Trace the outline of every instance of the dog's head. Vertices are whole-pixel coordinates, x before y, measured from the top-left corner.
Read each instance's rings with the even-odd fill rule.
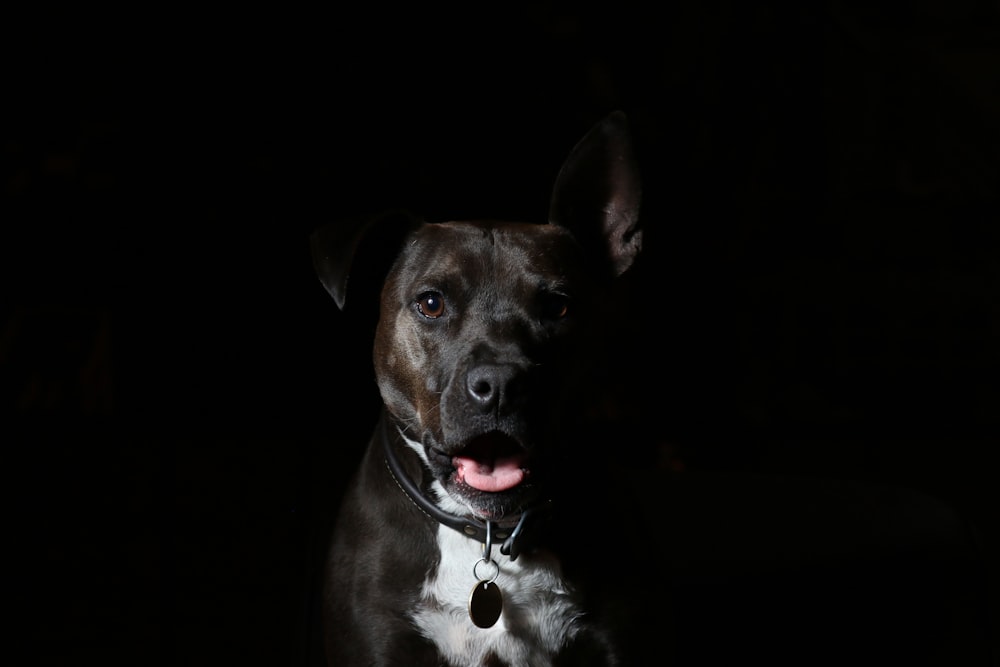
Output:
[[[349,276],[359,274],[359,248],[374,239],[391,250],[382,288],[373,355],[378,385],[389,415],[433,476],[443,509],[492,521],[513,517],[542,498],[560,470],[560,433],[565,422],[579,417],[565,399],[579,365],[588,361],[577,352],[585,321],[596,316],[593,295],[632,264],[642,245],[638,223],[640,188],[625,116],[616,112],[594,127],[574,148],[557,177],[547,224],[503,222],[461,222],[421,223],[399,214],[374,220],[345,238],[343,228],[322,229],[313,236],[314,259],[323,284],[343,309]]]

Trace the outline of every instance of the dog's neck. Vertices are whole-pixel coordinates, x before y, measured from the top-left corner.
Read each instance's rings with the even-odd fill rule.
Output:
[[[423,493],[405,472],[397,456],[390,431],[389,418],[382,416],[379,437],[382,441],[384,460],[388,471],[405,496],[430,518],[456,531],[469,538],[490,546],[494,540],[502,540],[500,551],[513,561],[530,546],[529,527],[548,518],[551,509],[552,501],[548,500],[538,506],[525,510],[517,521],[509,526],[453,514],[445,511]]]

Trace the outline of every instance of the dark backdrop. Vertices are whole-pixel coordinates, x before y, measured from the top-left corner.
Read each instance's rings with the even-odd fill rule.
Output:
[[[730,470],[869,480],[914,488],[950,503],[979,525],[990,555],[998,554],[996,448],[1000,414],[1000,275],[997,268],[1000,131],[1000,17],[993,2],[678,3],[582,10],[549,3],[441,10],[181,10],[18,17],[9,21],[4,89],[0,334],[1,437],[16,566],[7,578],[22,619],[20,635],[42,665],[94,659],[104,664],[295,664],[307,652],[308,592],[330,510],[378,408],[364,326],[339,313],[312,274],[307,233],[328,221],[401,205],[433,219],[498,216],[543,220],[554,173],[574,142],[603,115],[620,107],[630,118],[645,182],[643,259],[627,279],[633,291],[608,309],[621,324],[607,359],[606,402],[634,462],[680,470]]]

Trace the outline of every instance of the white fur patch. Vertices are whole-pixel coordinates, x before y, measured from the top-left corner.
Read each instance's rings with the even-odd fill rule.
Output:
[[[572,599],[571,592],[563,581],[557,559],[548,553],[521,555],[515,563],[494,548],[492,556],[501,569],[496,583],[503,595],[503,612],[494,627],[480,628],[472,623],[468,613],[468,600],[477,581],[473,574],[473,568],[482,555],[482,545],[445,526],[438,526],[437,540],[442,557],[438,569],[424,582],[420,604],[411,616],[418,630],[436,645],[442,656],[454,667],[483,664],[491,653],[508,664],[536,667],[550,666],[553,657],[579,630],[581,611]],[[479,568],[479,575],[492,575],[493,569],[484,565]]]
[[[489,628],[480,628],[473,624],[468,612],[468,600],[477,581],[473,571],[482,554],[483,544],[441,524],[437,531],[437,541],[441,556],[439,568],[423,583],[421,601],[410,617],[419,631],[436,645],[442,656],[454,667],[483,664],[491,653],[511,666],[546,667],[552,665],[552,657],[579,632],[582,611],[573,599],[572,592],[562,579],[560,564],[555,556],[545,551],[522,555],[514,562],[499,552],[499,544],[494,547],[491,557],[499,567],[499,574],[495,582],[503,595],[503,611],[497,623]],[[450,496],[439,482],[435,481],[431,485],[443,510],[463,515],[469,509]],[[404,437],[408,445],[427,463],[426,455],[421,444]],[[479,569],[479,575],[492,576],[494,569],[484,564]]]

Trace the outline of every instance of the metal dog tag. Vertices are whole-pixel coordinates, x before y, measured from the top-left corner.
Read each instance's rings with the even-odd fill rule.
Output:
[[[492,627],[500,617],[503,606],[502,594],[498,586],[491,581],[478,581],[471,591],[468,604],[468,609],[471,620],[477,627],[484,628]]]

